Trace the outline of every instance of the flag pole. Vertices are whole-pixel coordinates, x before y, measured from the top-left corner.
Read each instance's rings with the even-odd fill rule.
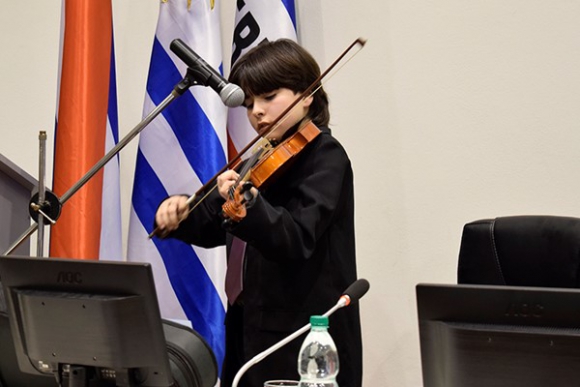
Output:
[[[41,131],[39,134],[39,162],[38,195],[38,203],[45,203],[45,168],[46,162],[45,147],[47,136],[45,131]],[[54,221],[40,209],[39,207],[37,211],[42,216],[38,216],[37,222],[38,226],[37,243],[37,257],[42,257],[44,253],[44,230],[45,218],[52,223]]]

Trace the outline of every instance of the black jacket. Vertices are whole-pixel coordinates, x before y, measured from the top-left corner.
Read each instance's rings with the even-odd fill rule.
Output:
[[[353,175],[350,160],[339,142],[331,136],[328,128],[321,128],[322,133],[299,154],[288,171],[260,193],[242,221],[230,227],[224,227],[220,213],[224,201],[215,190],[180,226],[171,236],[202,247],[211,247],[226,244],[229,248],[233,234],[247,242],[243,293],[239,319],[226,316],[226,330],[230,335],[236,330],[242,334],[242,340],[227,340],[222,386],[227,387],[242,364],[281,339],[308,323],[310,315],[322,314],[335,305],[343,291],[357,278],[355,251]],[[340,387],[360,387],[362,382],[362,347],[358,304],[337,311],[329,318],[331,334],[338,347],[340,363],[338,382]],[[262,386],[264,381],[270,379],[298,379],[297,364],[298,352],[304,335],[248,370],[238,386]]]

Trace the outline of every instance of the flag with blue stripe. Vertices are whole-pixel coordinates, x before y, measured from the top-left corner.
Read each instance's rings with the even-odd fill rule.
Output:
[[[101,220],[101,228],[100,251],[99,258],[105,260],[123,260],[122,247],[122,231],[120,189],[120,170],[119,155],[117,155],[104,166],[103,185],[103,200]],[[119,141],[119,135],[116,84],[116,72],[114,48],[114,32],[111,47],[109,94],[107,116],[107,125],[105,143],[105,154],[115,147]]]
[[[294,0],[246,0],[237,2],[237,6],[233,36],[231,63],[233,66],[237,59],[250,49],[265,40],[273,41],[281,38],[285,38],[297,41],[296,13]],[[242,107],[229,109],[228,124],[228,150],[230,158],[246,146],[256,135],[247,118],[246,109]]]
[[[227,110],[217,94],[210,88],[195,86],[175,100],[141,132],[138,147],[129,229],[128,260],[149,262],[153,268],[161,312],[164,318],[187,321],[208,342],[215,354],[220,368],[224,353],[224,340],[225,294],[223,289],[226,262],[225,247],[206,249],[188,245],[180,241],[146,237],[153,231],[154,217],[157,207],[167,196],[175,194],[193,194],[226,164],[226,130]],[[169,48],[172,41],[179,38],[214,68],[222,70],[219,0],[192,1],[188,0],[161,1],[158,23],[153,46],[143,114],[148,114],[167,97],[186,73],[187,67]]]
[[[55,153],[53,183],[53,190],[59,197],[70,190],[118,141],[118,133],[114,41],[111,1],[90,2],[71,0],[63,0],[58,81],[57,112],[55,134]],[[117,156],[111,160],[66,202],[58,222],[51,230],[50,256],[66,258],[122,260],[119,160]]]

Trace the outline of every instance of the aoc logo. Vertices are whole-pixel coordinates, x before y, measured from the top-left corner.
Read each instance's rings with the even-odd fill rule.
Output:
[[[80,272],[62,271],[58,273],[57,278],[57,283],[72,284],[82,284],[82,273]]]
[[[507,317],[526,318],[542,318],[544,314],[545,309],[543,305],[538,303],[513,302],[509,304],[506,310],[505,314]]]

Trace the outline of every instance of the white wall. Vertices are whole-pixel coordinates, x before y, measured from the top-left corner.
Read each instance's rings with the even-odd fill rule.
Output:
[[[326,1],[298,0],[302,41],[324,68],[358,36],[369,39],[365,48],[326,84],[331,97],[334,134],[344,143],[354,163],[357,201],[357,241],[359,275],[369,280],[372,288],[362,302],[365,354],[365,386],[419,387],[421,380],[414,287],[419,282],[454,283],[458,249],[463,223],[481,218],[519,214],[545,214],[579,216],[580,164],[577,159],[580,142],[580,36],[577,25],[580,18],[580,3],[574,1],[500,0],[416,0]],[[38,130],[47,130],[49,137],[48,161],[52,156],[52,148],[60,19],[60,1],[38,0],[30,2],[2,0],[0,18],[0,135],[0,152],[36,177],[38,168]],[[121,134],[133,128],[140,120],[151,46],[157,18],[158,0],[114,0],[114,12]],[[128,221],[136,142],[122,152],[124,223]],[[222,0],[224,47],[230,46],[235,0]]]

